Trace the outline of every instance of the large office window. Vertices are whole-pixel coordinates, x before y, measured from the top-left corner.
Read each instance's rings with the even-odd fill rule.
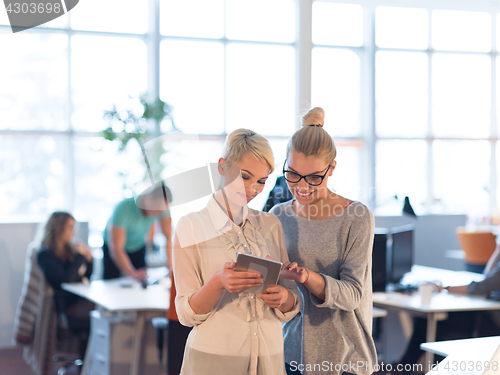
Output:
[[[108,1],[104,6],[97,1],[80,2],[70,17],[61,17],[42,26],[15,34],[0,33],[0,46],[3,55],[0,64],[0,161],[2,169],[0,180],[0,200],[4,203],[0,215],[1,221],[42,221],[54,210],[69,210],[80,220],[90,221],[92,245],[99,245],[101,233],[115,203],[130,194],[130,186],[138,179],[137,174],[144,173],[139,146],[131,144],[125,152],[119,153],[117,145],[103,140],[97,133],[104,128],[103,111],[125,102],[147,90],[147,53],[145,32],[148,26],[148,8],[144,1]],[[109,17],[109,12],[119,11],[121,17]],[[0,31],[8,31],[8,26],[0,26]],[[105,6],[106,12],[96,11]]]
[[[329,182],[329,187],[342,195],[366,201],[369,197],[366,181],[360,172],[362,160],[362,151],[365,145],[364,140],[361,113],[362,105],[362,66],[364,41],[363,36],[363,6],[355,4],[342,4],[331,2],[315,1],[312,5],[312,35],[311,68],[311,100],[312,106],[321,106],[325,111],[325,129],[336,139],[337,149],[337,167]]]
[[[375,110],[377,203],[389,201],[396,196],[410,196],[412,202],[423,209],[439,212],[467,212],[472,218],[498,214],[498,207],[495,151],[498,137],[497,118],[497,90],[494,77],[497,77],[497,47],[491,42],[497,38],[493,30],[498,30],[497,11],[442,9],[444,1],[425,9],[384,6],[375,7]]]
[[[90,222],[95,246],[114,205],[120,200],[137,192],[133,188],[147,175],[139,146],[132,141],[123,153],[118,151],[118,145],[103,140],[97,133],[106,126],[102,113],[113,105],[129,107],[131,98],[145,92],[158,95],[172,106],[176,133],[168,120],[153,129],[166,142],[165,177],[202,164],[217,161],[226,135],[233,130],[245,126],[269,138],[276,158],[276,170],[262,194],[251,205],[260,209],[284,163],[287,140],[299,125],[299,112],[316,105],[326,109],[325,129],[335,138],[338,150],[337,165],[329,186],[346,197],[363,201],[373,208],[402,205],[402,197],[409,196],[417,212],[463,212],[479,217],[499,214],[500,174],[495,171],[500,163],[499,87],[500,8],[488,1],[408,0],[401,6],[385,0],[306,0],[154,0],[106,1],[89,0],[80,3],[66,16],[21,33],[9,34],[8,19],[0,10],[0,177],[1,220],[42,220],[55,209],[65,209]]]
[[[161,97],[173,106],[176,127],[186,134],[196,134],[195,141],[186,141],[187,147],[166,146],[174,150],[179,164],[168,162],[171,170],[187,169],[209,162],[217,162],[225,135],[238,128],[248,128],[268,137],[275,153],[277,169],[272,178],[281,173],[281,167],[285,157],[284,144],[296,127],[295,109],[296,89],[296,54],[295,50],[296,34],[295,26],[296,12],[296,3],[292,0],[257,1],[253,0],[165,0],[160,2],[160,29],[161,35],[159,71]],[[274,181],[271,177],[265,191],[250,204],[261,210]],[[210,140],[212,147],[210,154],[200,145]]]

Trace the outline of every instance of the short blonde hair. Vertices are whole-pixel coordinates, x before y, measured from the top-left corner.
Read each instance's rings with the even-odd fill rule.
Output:
[[[233,163],[241,162],[246,155],[250,154],[261,160],[266,162],[270,167],[270,173],[274,172],[274,157],[271,148],[267,139],[253,131],[248,129],[237,129],[229,134],[226,139],[223,150],[223,157],[226,162]]]
[[[336,148],[332,137],[323,129],[325,113],[323,109],[319,107],[315,107],[308,111],[302,118],[302,128],[298,130],[293,134],[288,143],[286,153],[288,158],[292,150],[299,152],[306,156],[311,156],[324,157],[326,161],[330,166],[336,157]]]

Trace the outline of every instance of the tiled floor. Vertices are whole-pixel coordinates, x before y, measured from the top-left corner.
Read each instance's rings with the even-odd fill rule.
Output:
[[[13,349],[6,349],[0,350],[0,375],[36,375],[31,369],[24,361],[22,357],[22,348],[15,348]],[[68,361],[61,361],[59,362],[54,362],[53,370],[51,375],[56,375],[59,368],[63,365],[68,363]]]
[[[24,361],[22,357],[22,349],[5,349],[0,351],[0,367],[2,375],[36,375]]]

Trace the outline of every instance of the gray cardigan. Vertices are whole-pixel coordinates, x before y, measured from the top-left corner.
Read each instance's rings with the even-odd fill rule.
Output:
[[[468,286],[468,293],[472,295],[478,295],[486,297],[492,299],[500,301],[500,259],[498,259],[496,265],[495,263],[489,273],[485,275],[485,279],[479,282],[471,282]],[[500,327],[500,311],[496,310],[491,311],[485,311],[485,314],[489,315],[490,317],[497,327]]]
[[[374,231],[374,220],[372,212],[362,203],[354,202],[339,214],[326,219],[312,220],[299,216],[293,211],[291,201],[273,207],[270,212],[277,216],[282,222],[290,261],[295,262],[322,275],[326,284],[326,299],[322,301],[311,293],[302,284],[298,284],[303,302],[301,312],[293,319],[283,326],[286,362],[290,364],[293,370],[299,370],[306,374],[340,374],[347,372],[361,375],[373,373],[377,362],[375,346],[372,337],[372,300],[371,259]]]
[[[38,247],[33,242],[29,244],[25,265],[23,289],[16,310],[16,317],[14,327],[14,335],[15,343],[23,346],[23,358],[37,375],[47,375],[52,372],[52,355],[54,351],[57,326],[57,315],[55,311],[53,300],[53,291],[49,284],[46,283],[44,275],[37,262]]]
[[[479,282],[471,282],[468,287],[468,293],[472,295],[480,295],[488,297],[492,299],[500,300],[500,262],[498,262],[491,270],[486,276],[485,279]]]

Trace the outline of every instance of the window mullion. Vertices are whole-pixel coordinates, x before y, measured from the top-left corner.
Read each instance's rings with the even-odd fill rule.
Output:
[[[223,65],[224,63],[223,72],[223,130],[223,134],[224,136],[228,134],[227,112],[227,88],[228,90],[227,83],[227,49],[228,43],[226,35],[226,27],[227,21],[226,23],[227,11],[227,2],[228,1],[224,0],[224,13],[223,18],[224,22],[222,43],[223,45]]]
[[[376,207],[376,125],[375,120],[376,116],[375,111],[375,58],[376,54],[375,37],[375,7],[370,7],[366,6],[363,13],[364,21],[363,42],[364,48],[362,68],[362,101],[361,105],[362,115],[362,133],[366,141],[362,158],[363,171],[361,184],[367,188],[366,194],[363,194],[369,206]]]
[[[490,86],[491,94],[490,135],[491,152],[490,161],[491,165],[490,172],[490,215],[492,216],[496,214],[496,208],[498,204],[498,198],[497,194],[498,190],[497,183],[497,150],[496,139],[498,139],[497,124],[497,55],[498,51],[496,46],[497,42],[497,27],[496,20],[497,22],[496,12],[491,12],[491,60],[491,88]]]
[[[313,47],[312,38],[312,12],[313,0],[297,0],[296,35],[296,106],[296,118],[299,119],[301,115],[307,111],[311,106],[312,51]],[[298,120],[295,125],[297,129],[301,126]]]
[[[427,134],[426,138],[427,140],[427,175],[427,197],[425,207],[430,211],[434,202],[434,190],[433,186],[434,178],[433,153],[433,133],[432,114],[433,108],[432,99],[433,101],[432,92],[432,79],[433,75],[432,62],[434,51],[433,52],[432,35],[432,11],[429,9],[428,16],[428,48],[427,52],[428,60],[428,65],[427,88],[428,92],[427,97],[428,98],[427,105]]]
[[[74,110],[72,92],[72,81],[71,77],[72,73],[72,54],[71,50],[73,33],[68,21],[67,28],[67,64],[68,68],[67,77],[68,82],[67,86],[68,108],[67,116],[68,126],[68,132],[65,136],[66,142],[65,141],[67,157],[65,161],[66,165],[66,205],[69,212],[73,212],[76,206],[75,201],[76,197],[75,188],[75,162],[74,147],[72,147],[74,135],[72,120],[72,115]]]
[[[158,98],[160,94],[160,79],[159,81],[160,69],[159,65],[160,57],[160,44],[161,40],[160,31],[160,9],[159,0],[149,0],[149,12],[148,16],[149,20],[149,30],[146,41],[147,45],[147,86],[149,94],[154,98]],[[161,124],[155,120],[154,127],[155,127],[154,132],[158,137],[161,133]]]

